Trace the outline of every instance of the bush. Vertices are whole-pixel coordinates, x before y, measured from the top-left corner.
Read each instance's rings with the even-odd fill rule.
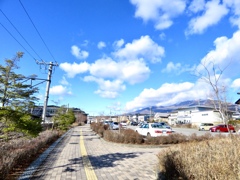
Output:
[[[47,131],[40,133],[38,137],[30,139],[20,139],[12,140],[11,142],[7,143],[1,143],[0,148],[0,179],[5,179],[6,177],[9,173],[15,166],[23,163],[36,156],[37,153],[44,147],[48,146],[58,138],[59,138],[60,134],[56,131]]]
[[[132,144],[140,144],[155,145],[176,144],[187,142],[191,142],[196,141],[196,142],[213,139],[214,138],[210,133],[206,133],[205,135],[199,136],[195,134],[188,136],[181,134],[177,133],[173,133],[169,135],[165,136],[153,137],[144,138],[144,137],[133,130],[131,129],[120,129],[120,131],[112,131],[108,130],[108,125],[104,125],[101,123],[91,123],[90,125],[92,130],[96,132],[101,137],[108,141],[119,143]],[[215,137],[223,137],[223,135],[219,134],[221,135],[216,135]]]
[[[159,169],[164,178],[173,180],[176,179],[216,179],[220,180],[231,179],[240,179],[240,168],[239,164],[240,156],[240,140],[239,136],[226,137],[216,138],[200,142],[192,142],[181,144],[176,145],[169,148],[165,150],[158,154],[159,162]]]

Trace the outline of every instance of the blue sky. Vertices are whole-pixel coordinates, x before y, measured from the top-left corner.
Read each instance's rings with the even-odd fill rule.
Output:
[[[35,60],[48,63],[53,62],[59,64],[53,71],[48,105],[66,105],[73,107],[80,108],[91,115],[106,114],[117,114],[152,106],[169,105],[188,100],[208,99],[212,97],[212,88],[202,80],[206,73],[202,65],[203,64],[211,71],[211,64],[224,70],[219,83],[220,87],[226,87],[224,95],[228,101],[233,103],[239,98],[237,94],[240,90],[240,8],[240,0],[173,0],[169,1],[163,0],[76,0],[69,1],[65,0],[33,0],[0,0],[0,60],[2,65],[6,58],[12,58],[17,51],[21,51],[25,53],[19,64],[20,68],[18,72],[26,76],[35,74],[40,78],[46,79],[48,66],[38,65]],[[46,86],[45,82],[38,86],[40,90],[38,95],[40,99],[39,104],[43,104]]]

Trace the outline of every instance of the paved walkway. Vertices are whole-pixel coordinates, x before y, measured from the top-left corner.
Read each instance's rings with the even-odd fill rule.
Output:
[[[156,169],[158,160],[156,155],[161,151],[161,148],[147,148],[118,144],[107,142],[101,139],[91,130],[89,124],[88,125],[76,127],[70,131],[51,153],[41,166],[36,171],[31,179],[58,180],[130,180],[156,180],[157,176]]]

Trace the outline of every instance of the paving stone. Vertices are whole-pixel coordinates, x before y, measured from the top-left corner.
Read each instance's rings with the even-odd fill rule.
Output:
[[[144,148],[137,146],[124,145],[115,143],[107,142],[97,136],[90,128],[89,123],[88,125],[75,127],[59,144],[48,157],[45,161],[36,171],[36,172],[31,179],[58,180],[87,180],[87,177],[84,168],[83,160],[81,156],[80,145],[80,132],[81,130],[84,140],[84,145],[86,149],[88,157],[90,161],[98,180],[156,180],[156,169],[158,162],[157,154],[164,148]]]

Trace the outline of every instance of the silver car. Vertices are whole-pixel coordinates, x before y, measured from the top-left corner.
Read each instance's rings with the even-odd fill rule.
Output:
[[[118,130],[119,128],[119,123],[117,122],[113,122],[109,124],[109,128],[112,130]]]

